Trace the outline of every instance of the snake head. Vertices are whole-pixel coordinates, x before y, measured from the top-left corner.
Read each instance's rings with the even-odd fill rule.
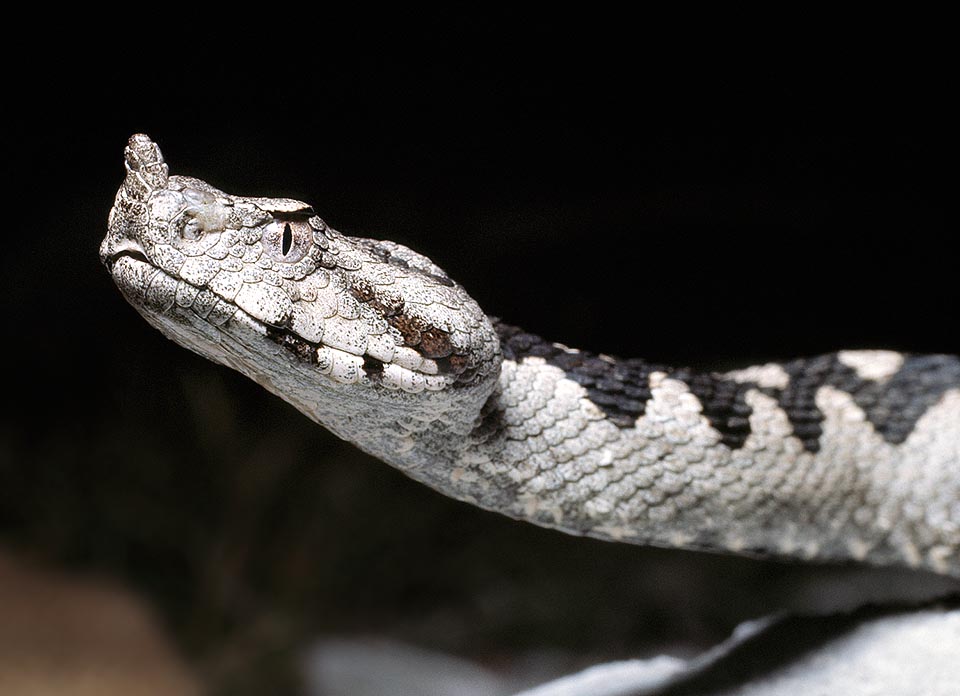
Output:
[[[499,341],[486,316],[466,292],[430,260],[398,244],[348,237],[328,227],[308,204],[294,200],[229,195],[198,179],[170,174],[158,147],[146,135],[133,135],[124,151],[127,175],[116,197],[99,255],[127,300],[153,325],[174,341],[219,363],[234,367],[303,408],[305,401],[313,413],[323,409],[323,388],[335,388],[420,395],[474,387],[499,372]]]

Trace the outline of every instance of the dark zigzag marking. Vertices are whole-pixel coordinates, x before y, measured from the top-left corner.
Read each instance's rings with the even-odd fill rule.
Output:
[[[782,366],[791,379],[785,390],[762,389],[774,398],[789,417],[795,434],[810,452],[819,451],[819,439],[822,434],[823,413],[816,407],[815,394],[820,387],[828,385],[850,394],[855,402],[864,412],[869,421],[885,441],[891,444],[901,444],[907,439],[918,421],[929,408],[936,404],[948,389],[960,387],[960,359],[954,356],[942,355],[906,356],[902,367],[887,380],[878,382],[861,378],[854,369],[840,362],[838,354],[830,354],[808,359],[793,361]]]
[[[650,398],[649,374],[658,370],[687,384],[702,406],[702,413],[721,435],[723,443],[732,449],[740,449],[750,433],[749,417],[752,411],[744,398],[751,389],[756,389],[775,399],[790,421],[794,434],[809,452],[819,452],[824,415],[815,404],[817,389],[827,385],[849,393],[884,440],[892,444],[900,444],[906,440],[920,418],[950,388],[960,388],[960,358],[945,355],[907,356],[901,368],[887,380],[878,382],[861,378],[854,369],[843,364],[835,353],[782,364],[790,380],[785,389],[763,388],[752,382],[737,382],[719,375],[649,363],[640,359],[607,359],[588,352],[568,352],[539,337],[493,319],[505,358],[515,360],[534,355],[563,370],[569,378],[586,388],[589,398],[620,428],[630,428],[643,413]]]
[[[721,435],[723,443],[733,449],[740,449],[750,433],[749,417],[751,409],[745,400],[746,393],[753,386],[719,378],[713,375],[651,363],[640,359],[606,359],[586,351],[568,352],[537,336],[494,320],[494,326],[501,340],[501,348],[505,358],[518,361],[525,357],[536,356],[563,370],[568,378],[584,387],[591,401],[599,407],[613,423],[622,428],[632,428],[639,417],[644,414],[647,402],[651,397],[649,377],[652,372],[662,372],[687,384],[702,406],[703,414]]]

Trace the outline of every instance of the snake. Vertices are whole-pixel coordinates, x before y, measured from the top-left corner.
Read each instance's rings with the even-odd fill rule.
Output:
[[[487,316],[463,288],[425,256],[394,242],[349,237],[330,228],[307,203],[290,199],[234,196],[191,177],[171,176],[158,146],[144,134],[131,136],[125,151],[126,176],[112,207],[100,255],[126,300],[152,325],[180,345],[246,375],[340,437],[448,496],[513,517],[569,533],[640,544],[814,560],[853,560],[876,565],[904,565],[960,577],[960,358],[948,355],[912,355],[880,350],[854,350],[712,374],[569,348]]]
[[[851,350],[718,372],[702,371],[567,347],[487,315],[463,288],[430,259],[398,243],[343,235],[320,218],[311,205],[295,199],[232,195],[194,177],[172,175],[155,141],[140,133],[129,138],[124,154],[126,175],[116,195],[99,253],[120,292],[145,320],[177,344],[247,376],[341,438],[445,495],[540,526],[611,541],[742,555],[917,568],[960,579],[960,357],[944,354],[909,354],[884,350]]]

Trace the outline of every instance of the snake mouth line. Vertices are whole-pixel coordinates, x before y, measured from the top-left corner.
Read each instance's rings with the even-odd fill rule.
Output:
[[[153,265],[142,251],[137,249],[128,249],[110,255],[107,259],[107,263],[112,267],[120,257],[127,257],[140,262],[153,266]]]
[[[140,244],[128,238],[115,241],[108,246],[106,242],[101,246],[100,255],[101,261],[108,269],[112,275],[114,266],[123,258],[128,258],[132,260],[151,267],[158,268],[150,260]]]

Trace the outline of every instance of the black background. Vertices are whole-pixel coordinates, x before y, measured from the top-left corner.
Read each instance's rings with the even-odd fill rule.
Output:
[[[6,416],[0,426],[0,540],[28,554],[124,578],[159,607],[186,655],[206,661],[222,685],[262,668],[271,680],[305,635],[374,633],[503,665],[533,647],[557,651],[558,670],[588,659],[637,654],[668,642],[696,647],[721,640],[737,621],[772,610],[800,570],[788,565],[614,546],[529,527],[443,499],[331,437],[256,386],[167,342],[126,305],[96,256],[113,196],[123,177],[122,149],[131,132],[146,132],[160,144],[173,173],[194,175],[232,193],[300,198],[343,233],[394,239],[428,255],[468,289],[487,312],[570,346],[702,367],[725,367],[846,348],[883,347],[922,352],[958,352],[952,170],[954,81],[928,28],[850,26],[827,39],[802,32],[788,40],[775,21],[756,42],[706,28],[664,37],[662,23],[613,18],[499,16],[326,20],[256,17],[225,27],[166,14],[167,23],[127,18],[122,33],[45,37],[49,63],[10,55],[3,259]]]

